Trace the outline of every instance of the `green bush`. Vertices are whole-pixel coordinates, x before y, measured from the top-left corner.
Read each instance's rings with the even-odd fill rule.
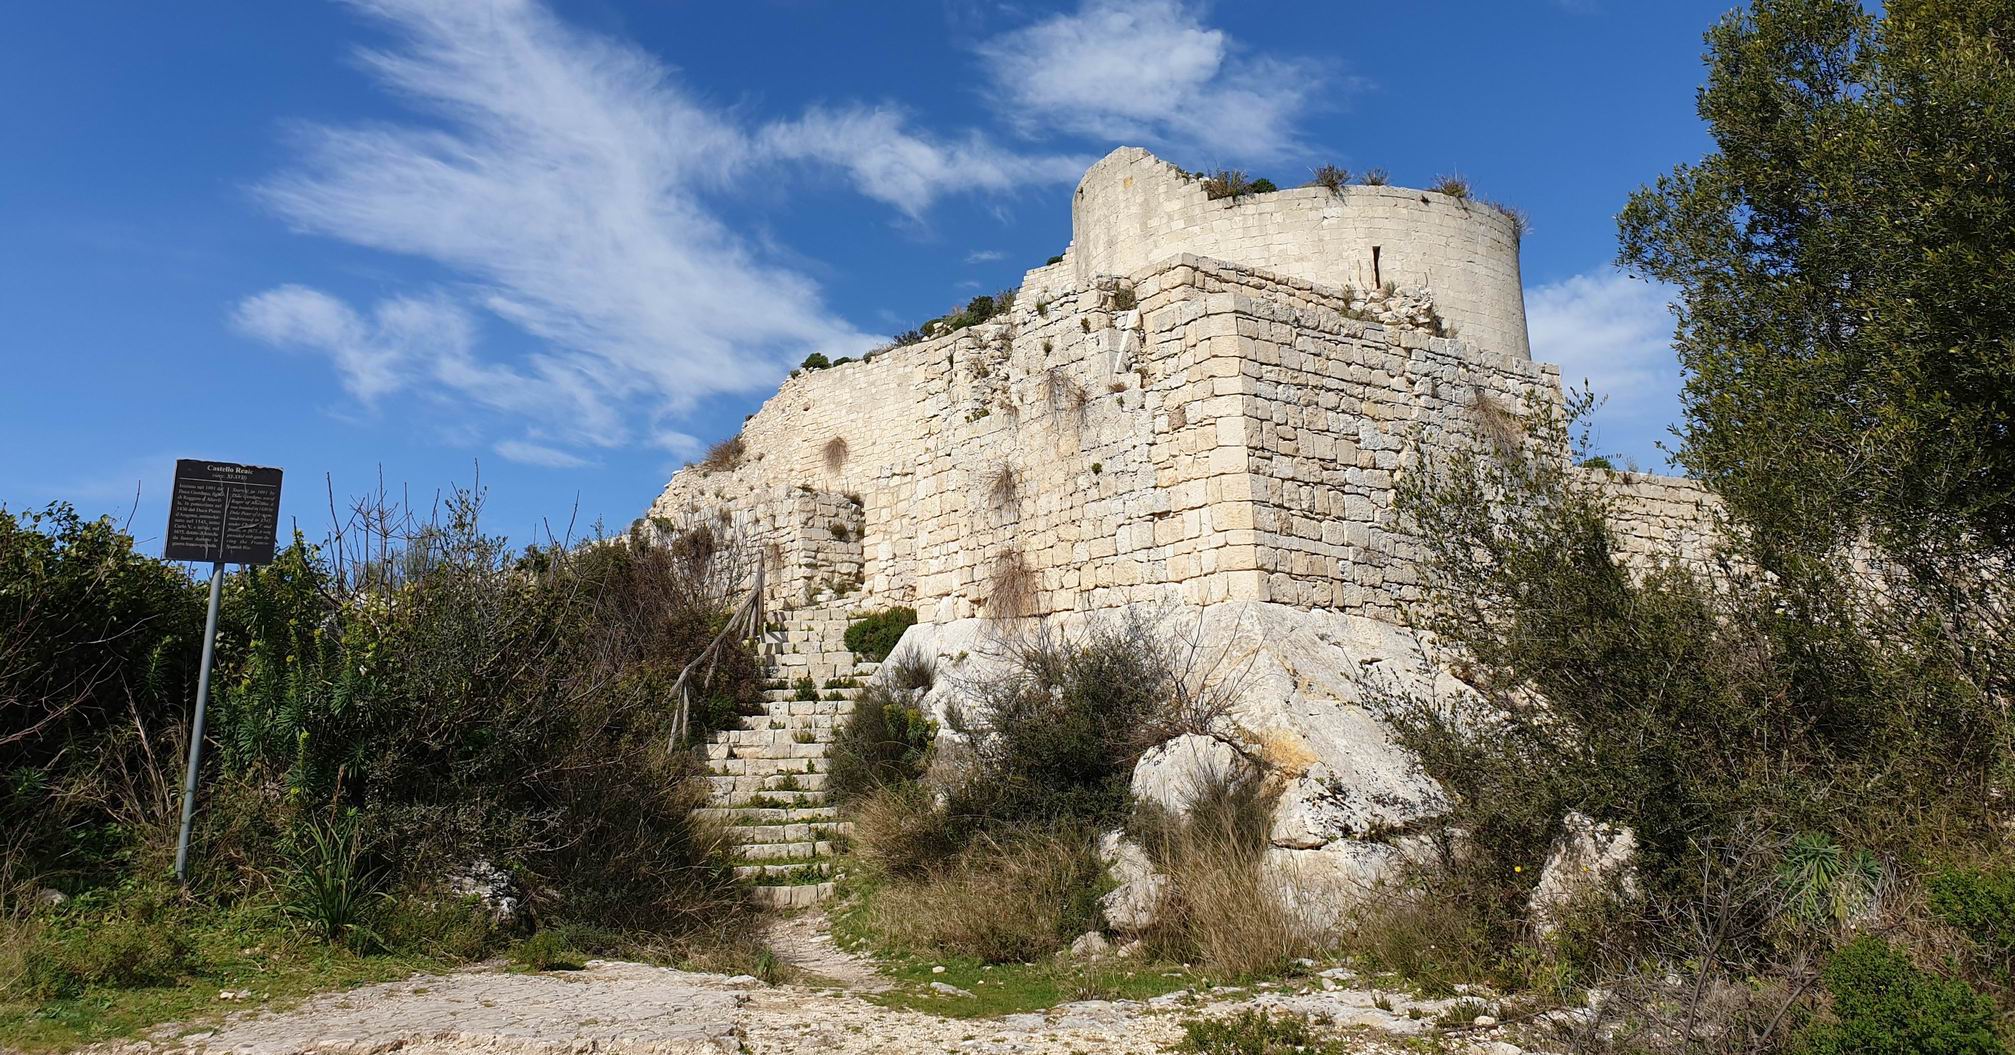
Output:
[[[1306,1017],[1289,1013],[1275,1015],[1260,1009],[1245,1009],[1230,1017],[1197,1019],[1183,1022],[1184,1038],[1177,1050],[1205,1055],[1340,1055],[1347,1050],[1340,1042],[1323,1039]]]
[[[842,722],[828,750],[827,792],[838,802],[853,801],[878,788],[917,780],[923,773],[937,727],[907,695],[901,691],[874,686],[857,693],[851,714]]]
[[[1984,950],[2005,963],[2015,958],[2015,870],[1950,868],[1935,872],[1928,883],[1929,906],[1940,919],[1964,932]]]
[[[1990,1000],[1961,981],[1943,979],[1919,969],[1901,952],[1879,937],[1861,936],[1833,953],[1820,974],[1832,1000],[1831,1017],[1809,1028],[1804,1039],[1808,1055],[2004,1055],[2008,1050],[1996,1031],[1997,1014]]]
[[[913,608],[898,606],[872,613],[850,623],[845,633],[844,642],[847,648],[861,659],[878,663],[886,659],[893,650],[905,631],[917,622],[917,613]]]
[[[1104,829],[1122,825],[1131,811],[1130,776],[1142,752],[1180,733],[1207,727],[1215,702],[1192,692],[1179,675],[1181,664],[1150,626],[1136,617],[1096,623],[1075,637],[1061,636],[1045,628],[1011,644],[1008,669],[995,679],[973,687],[974,712],[985,719],[973,722],[957,711],[948,716],[954,729],[969,739],[971,759],[951,795],[952,811],[983,826],[1080,824]]]
[[[814,352],[807,356],[801,364],[800,369],[807,370],[825,369],[831,366],[832,362],[825,354]]]
[[[1078,935],[1100,927],[1099,898],[1104,888],[1104,871],[1087,830],[1067,829],[1030,829],[979,838],[954,855],[934,861],[920,879],[893,879],[875,897],[871,910],[874,928],[896,948],[922,955],[941,954],[968,956],[994,963],[1031,961],[1059,951]]]
[[[383,901],[373,921],[375,931],[386,949],[411,951],[460,962],[481,960],[495,950],[502,935],[481,902],[473,896],[453,897],[415,894]]]

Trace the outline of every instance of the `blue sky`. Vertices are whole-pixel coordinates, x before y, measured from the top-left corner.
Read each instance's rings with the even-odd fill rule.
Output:
[[[60,498],[124,518],[157,546],[174,459],[197,456],[285,467],[288,515],[319,536],[337,499],[385,482],[421,498],[481,475],[491,528],[522,540],[543,524],[625,523],[643,511],[673,469],[734,428],[808,351],[853,352],[975,294],[1008,287],[1069,240],[1068,192],[1084,165],[1118,144],[1142,145],[1187,168],[1238,166],[1287,186],[1321,162],[1389,169],[1396,183],[1422,185],[1450,172],[1532,217],[1523,259],[1535,354],[1607,393],[1596,445],[1656,467],[1678,388],[1663,294],[1612,272],[1615,215],[1632,189],[1708,147],[1693,108],[1703,33],[1728,0],[1486,0],[1402,4],[940,3],[427,0],[275,4],[40,4],[15,14],[0,42],[0,504],[19,510]]]

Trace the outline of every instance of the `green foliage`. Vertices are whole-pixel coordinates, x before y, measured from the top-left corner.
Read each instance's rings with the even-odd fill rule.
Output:
[[[2015,962],[2015,870],[2004,868],[1985,869],[1950,868],[1936,871],[1928,881],[1929,907],[1940,919],[1963,932],[2005,967]]]
[[[1485,443],[1437,457],[1399,486],[1398,506],[1423,538],[1429,599],[1420,621],[1461,660],[1458,671],[1480,693],[1450,698],[1416,698],[1374,688],[1374,704],[1458,800],[1456,826],[1470,834],[1470,891],[1500,939],[1514,936],[1526,891],[1566,811],[1629,824],[1637,833],[1651,890],[1679,898],[1697,892],[1701,847],[1753,830],[1837,830],[1872,850],[1908,851],[1926,813],[1945,817],[1955,830],[1986,830],[1980,791],[2007,758],[2008,723],[1974,679],[1973,658],[1840,568],[1808,566],[1802,577],[1761,575],[1738,555],[1711,569],[1667,564],[1633,575],[1617,558],[1604,493],[1547,452],[1568,450],[1566,419],[1546,416],[1525,423],[1531,434],[1513,444]],[[1827,887],[1822,911],[1832,914],[1845,887]],[[1744,941],[1762,941],[1761,928],[1745,927]]]
[[[95,989],[123,989],[172,984],[190,968],[192,951],[169,892],[149,889],[116,899],[108,896],[81,897],[60,916],[49,920],[23,954],[21,985],[29,995],[41,998],[76,997]]]
[[[1348,1049],[1339,1041],[1324,1039],[1306,1017],[1289,1013],[1274,1014],[1262,1009],[1247,1008],[1230,1017],[1193,1019],[1183,1022],[1184,1038],[1177,1050],[1205,1055],[1340,1055]]]
[[[162,823],[172,810],[173,781],[158,779],[179,757],[181,732],[192,700],[205,606],[204,593],[174,566],[135,552],[132,538],[106,519],[84,521],[68,505],[56,504],[38,513],[13,514],[0,507],[0,832],[0,906],[25,878],[72,891],[112,879],[127,867],[143,830]]]
[[[807,702],[819,700],[819,691],[815,680],[807,675],[796,678],[792,684],[793,700]]]
[[[1724,17],[1707,35],[1708,81],[1697,102],[1717,149],[1636,193],[1622,216],[1622,265],[1679,288],[1682,309],[1676,343],[1687,375],[1684,402],[1689,420],[1677,459],[1728,499],[1771,562],[1830,549],[1869,527],[1888,548],[1923,555],[1980,539],[2002,547],[2015,541],[2015,370],[2007,339],[2015,329],[2015,141],[2015,72],[2006,0],[1901,0],[1872,11],[1857,0],[1763,0]]]
[[[1873,905],[1882,879],[1881,864],[1865,849],[1849,853],[1823,833],[1806,833],[1794,838],[1785,851],[1779,873],[1791,916],[1807,924],[1847,925]]]
[[[1062,263],[1064,258],[1062,255],[1055,255],[1048,258],[1045,263],[1045,266],[1051,266]]]
[[[830,359],[823,353],[814,352],[808,355],[801,364],[800,369],[807,370],[825,369],[833,365]]]
[[[1271,180],[1264,177],[1253,179],[1250,188],[1250,193],[1268,193],[1280,189]]]
[[[1258,183],[1242,170],[1225,168],[1198,175],[1209,200],[1228,199],[1236,200],[1242,197],[1259,191]],[[1269,181],[1266,188],[1274,189]]]
[[[306,824],[298,837],[288,899],[288,910],[311,925],[324,940],[360,947],[378,944],[381,939],[365,924],[365,916],[375,903],[386,896],[381,888],[384,877],[383,869],[369,866],[359,834],[359,818],[352,812],[328,821],[313,820]]]
[[[887,785],[914,781],[922,776],[937,728],[905,691],[873,687],[858,692],[852,711],[840,726],[828,751],[828,776],[826,788],[835,801],[848,802]]]
[[[585,958],[580,951],[572,947],[561,933],[555,930],[541,930],[511,948],[507,957],[515,964],[530,971],[579,970],[585,966]]]
[[[1811,1055],[2004,1055],[2008,1050],[1996,1031],[1997,1015],[1990,1000],[1961,981],[1943,979],[1917,968],[1905,955],[1880,938],[1863,935],[1834,952],[1820,974],[1832,998],[1832,1019],[1813,1025],[1804,1037],[1804,1050]]]
[[[898,606],[872,613],[851,622],[845,631],[844,642],[847,648],[861,659],[878,663],[888,658],[903,635],[917,620],[917,613],[913,608]]]

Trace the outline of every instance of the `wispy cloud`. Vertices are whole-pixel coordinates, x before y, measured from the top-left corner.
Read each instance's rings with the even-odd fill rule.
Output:
[[[851,355],[877,342],[824,304],[816,283],[727,228],[706,204],[752,166],[806,163],[840,167],[863,193],[915,215],[945,192],[1010,190],[1033,180],[1075,179],[1079,161],[1001,151],[974,134],[944,142],[906,130],[902,114],[888,109],[815,109],[796,120],[749,128],[696,103],[659,61],[627,43],[574,29],[531,0],[352,0],[393,32],[390,46],[360,52],[361,65],[416,113],[403,124],[302,129],[298,165],[257,187],[262,200],[302,231],[435,262],[457,277],[452,287],[357,308],[324,291],[288,284],[248,298],[233,313],[240,330],[270,343],[314,349],[330,357],[352,395],[368,404],[427,381],[512,418],[543,440],[515,440],[522,455],[580,445],[606,446],[670,434],[666,424],[712,394],[760,389],[810,352]],[[535,338],[538,350],[516,362],[495,362],[474,339],[485,312]]]
[[[1164,144],[1201,154],[1209,161],[1271,161],[1296,153],[1300,143],[1295,125],[1316,91],[1351,86],[1328,83],[1311,63],[1243,54],[1226,32],[1205,25],[1199,7],[1178,0],[1084,0],[1075,12],[1056,15],[1001,36],[979,48],[1009,119],[1031,134],[1052,129],[1103,139]]]
[[[561,469],[575,469],[587,467],[591,464],[588,460],[559,449],[524,440],[511,439],[499,442],[493,447],[497,454],[513,462],[541,467]]]
[[[1002,260],[1006,255],[1004,251],[991,249],[985,250],[976,250],[969,252],[964,259],[968,264],[991,262]]]
[[[1671,289],[1633,278],[1610,266],[1533,288],[1527,296],[1528,325],[1534,359],[1559,364],[1564,385],[1586,385],[1607,401],[1597,412],[1596,423],[1607,431],[1624,435],[1657,436],[1678,419],[1681,375],[1672,344]],[[1656,461],[1647,439],[1635,453]]]

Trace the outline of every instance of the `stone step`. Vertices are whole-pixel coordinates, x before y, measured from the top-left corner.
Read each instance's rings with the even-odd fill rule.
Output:
[[[709,784],[716,795],[727,795],[765,791],[790,792],[823,790],[827,775],[823,773],[782,772],[769,774],[755,774],[739,776],[709,776]]]
[[[823,791],[801,791],[767,790],[758,792],[736,791],[723,794],[717,793],[716,801],[729,808],[744,807],[766,807],[790,809],[825,805],[826,797]]]
[[[830,880],[821,882],[792,885],[761,885],[753,888],[752,897],[759,904],[778,909],[790,909],[811,907],[831,897],[835,886]]]
[[[767,883],[787,882],[811,877],[820,882],[831,875],[832,865],[828,862],[814,861],[799,863],[786,863],[734,866],[734,873],[737,879],[754,880]]]
[[[726,833],[737,845],[754,845],[827,840],[836,835],[851,835],[853,824],[845,822],[805,822],[782,824],[738,824],[732,822]]]
[[[806,861],[816,858],[827,858],[833,856],[833,845],[827,840],[740,845],[735,847],[733,856],[738,860],[757,862]]]
[[[738,826],[785,825],[800,823],[833,822],[835,826],[851,831],[851,822],[837,822],[837,808],[830,806],[813,806],[801,808],[740,808],[706,807],[694,811],[695,816],[703,820],[722,821]]]

